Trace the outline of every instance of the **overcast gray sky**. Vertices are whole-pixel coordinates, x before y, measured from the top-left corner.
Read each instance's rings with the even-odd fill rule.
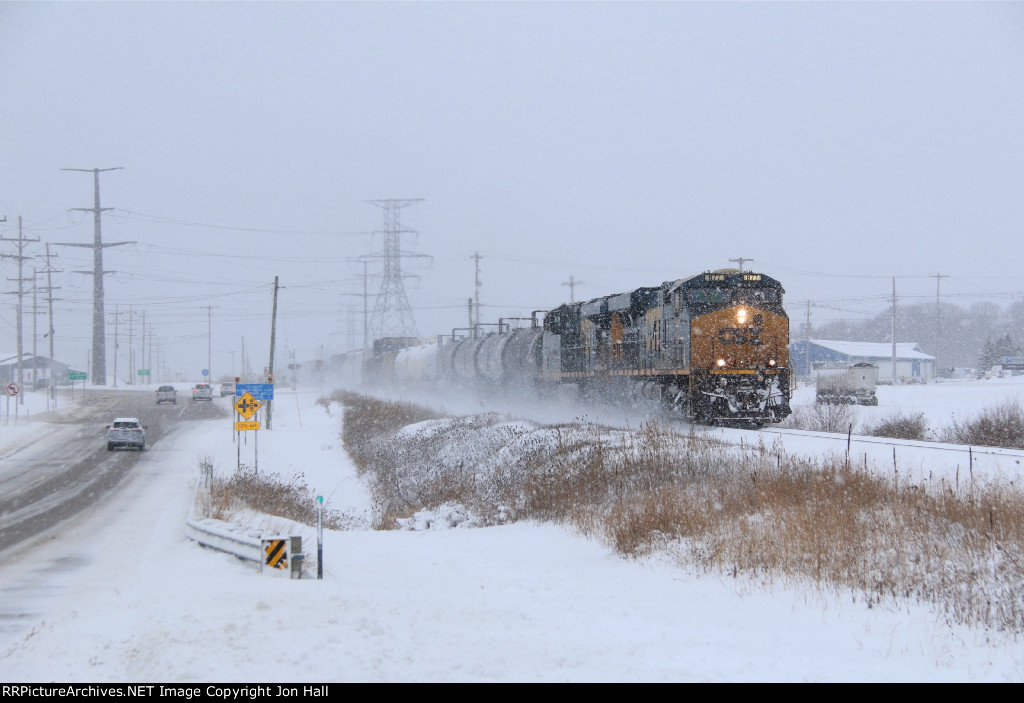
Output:
[[[361,256],[381,251],[382,210],[368,200],[421,198],[401,212],[405,249],[434,257],[405,260],[406,288],[420,334],[435,334],[466,325],[466,299],[474,295],[474,251],[480,254],[482,321],[527,314],[568,301],[570,275],[577,281],[576,299],[597,297],[729,265],[740,256],[784,283],[795,330],[810,299],[814,323],[886,310],[894,276],[901,302],[933,301],[940,273],[943,299],[963,305],[986,299],[1004,305],[1024,294],[1019,231],[1024,218],[1024,9],[1022,3],[357,2],[0,2],[0,218],[3,239],[15,239],[20,216],[25,236],[48,242],[92,242],[92,215],[68,210],[93,207],[92,175],[60,170],[123,167],[101,175],[104,241],[137,243],[105,249],[108,369],[112,367],[113,312],[133,306],[136,336],[144,312],[168,368],[196,380],[207,363],[207,324],[212,321],[212,370],[216,376],[238,368],[243,336],[252,365],[266,365],[273,277],[281,277],[277,344],[306,359],[362,342]],[[57,358],[85,367],[91,336],[92,283],[90,250],[56,246]],[[0,347],[14,349],[14,295],[0,309]],[[119,377],[124,378],[127,315],[122,315]],[[18,276],[13,258],[0,261],[5,280]]]

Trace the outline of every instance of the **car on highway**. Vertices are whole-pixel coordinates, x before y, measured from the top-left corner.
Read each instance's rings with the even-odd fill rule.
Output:
[[[213,391],[212,386],[208,383],[196,383],[192,389],[192,400],[204,400],[213,401]]]
[[[176,389],[171,385],[161,385],[156,391],[156,401],[157,405],[166,402],[176,404]]]
[[[107,451],[120,447],[144,451],[146,439],[145,431],[146,427],[141,424],[138,418],[130,417],[116,417],[110,425],[106,426]]]
[[[220,385],[220,397],[229,396],[234,396],[236,389],[236,383],[225,382]]]

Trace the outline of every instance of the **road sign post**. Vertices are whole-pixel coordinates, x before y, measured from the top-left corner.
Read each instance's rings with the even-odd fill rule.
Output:
[[[10,423],[9,413],[10,403],[10,397],[16,397],[20,391],[20,387],[16,382],[11,382],[6,386],[8,424]],[[16,401],[15,406],[16,410],[15,415],[15,425],[17,425],[18,413],[18,404]]]
[[[235,433],[245,431],[257,431],[254,440],[254,459],[255,469],[258,473],[258,431],[260,427],[260,422],[252,419],[263,405],[248,392],[243,392],[235,402],[233,407],[244,420],[235,422]],[[237,449],[236,470],[240,468],[240,447],[241,443],[239,440]],[[236,386],[236,394],[238,393]]]
[[[323,576],[323,549],[322,526],[322,517],[323,495],[317,496],[317,579],[320,580]]]
[[[83,382],[83,391],[85,388],[85,382],[87,378],[87,372],[71,371],[69,369],[67,377],[69,381],[73,381],[80,380]],[[74,385],[72,382],[71,386],[72,390],[72,398]]]

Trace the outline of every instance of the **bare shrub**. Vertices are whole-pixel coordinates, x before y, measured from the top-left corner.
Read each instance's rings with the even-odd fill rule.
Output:
[[[864,434],[885,437],[910,440],[919,440],[923,441],[927,439],[928,427],[923,413],[913,414],[905,414],[901,412],[897,412],[864,429]]]
[[[1013,399],[993,408],[986,409],[973,418],[965,420],[952,419],[952,424],[940,431],[941,441],[963,444],[993,446],[1011,448],[1024,448],[1024,408],[1018,400]]]
[[[778,425],[785,428],[822,432],[847,433],[855,422],[855,414],[853,408],[847,404],[814,403],[816,404],[793,407],[793,413]]]
[[[381,401],[371,397],[346,391],[333,393],[332,398],[343,404],[345,408],[343,415],[342,438],[353,461],[359,469],[365,468],[371,458],[363,452],[369,451],[375,439],[385,438],[396,431],[414,423],[442,417],[439,413],[410,403]]]
[[[283,518],[313,527],[317,524],[317,511],[314,492],[309,488],[303,476],[298,473],[286,481],[277,473],[259,473],[253,466],[243,465],[228,478],[214,477],[197,493],[196,510],[197,515],[230,522],[233,515],[244,509],[248,509]],[[343,529],[352,521],[338,510],[321,510],[322,525],[331,529]]]

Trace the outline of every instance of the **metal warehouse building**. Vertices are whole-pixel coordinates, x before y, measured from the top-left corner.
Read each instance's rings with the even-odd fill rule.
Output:
[[[822,340],[801,340],[790,345],[791,364],[797,376],[806,377],[809,370],[821,365],[867,362],[878,366],[878,383],[893,383],[893,343],[883,343]],[[923,383],[935,378],[935,358],[921,351],[917,343],[907,342],[895,344],[895,380],[900,383]]]

